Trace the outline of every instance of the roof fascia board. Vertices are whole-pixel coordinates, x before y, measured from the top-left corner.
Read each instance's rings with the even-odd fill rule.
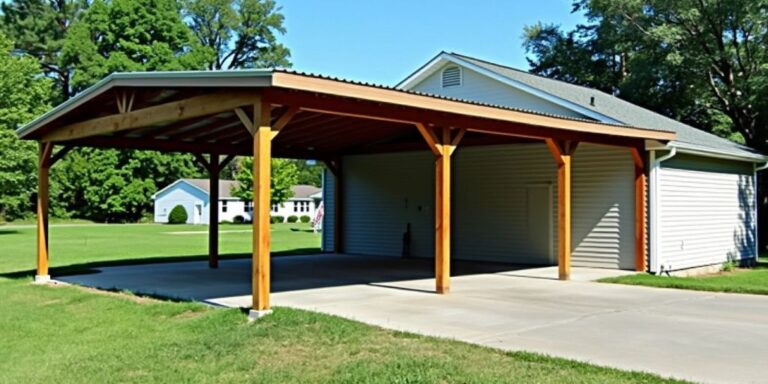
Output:
[[[743,161],[761,163],[768,161],[768,157],[759,154],[749,155],[738,155],[686,143],[675,141],[671,141],[665,145],[650,145],[646,146],[646,150],[670,150],[675,147],[679,153],[683,153],[705,157],[715,158],[728,160]]]
[[[665,140],[674,140],[675,132],[607,123],[603,122],[526,112],[509,108],[486,105],[407,92],[401,90],[376,87],[291,73],[277,72],[272,77],[273,87],[284,88],[351,98],[356,98],[376,102],[431,110],[437,112],[453,113],[473,117],[520,123],[535,126],[579,132],[612,135],[626,137]]]
[[[461,58],[456,57],[447,53],[441,53],[425,66],[398,84],[396,88],[411,89],[429,76],[436,72],[444,63],[449,62],[460,65],[512,87],[555,104],[599,121],[615,124],[624,124],[623,122],[581,106],[577,104],[553,95],[504,76],[472,63]]]
[[[145,87],[149,86],[164,87],[192,87],[196,86],[217,87],[267,87],[271,85],[271,75],[274,70],[243,70],[241,71],[194,72],[193,71],[116,73],[111,74],[87,89],[52,109],[16,131],[18,136],[23,137],[29,133],[100,95],[116,87]]]

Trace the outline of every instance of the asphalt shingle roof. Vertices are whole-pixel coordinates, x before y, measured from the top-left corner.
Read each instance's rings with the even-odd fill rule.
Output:
[[[562,81],[548,78],[517,69],[454,53],[448,53],[455,57],[514,81],[521,83],[603,115],[627,125],[654,129],[674,131],[677,136],[676,141],[706,148],[728,154],[753,157],[761,154],[753,149],[714,135],[628,102],[617,97],[598,90],[572,84]],[[594,96],[594,106],[590,103]]]

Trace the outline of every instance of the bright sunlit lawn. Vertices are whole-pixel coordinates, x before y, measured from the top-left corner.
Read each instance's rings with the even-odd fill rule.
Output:
[[[723,272],[715,274],[691,277],[658,276],[647,274],[631,275],[600,280],[601,282],[669,288],[736,293],[768,295],[768,258],[760,258],[756,266],[752,268],[739,268],[729,272]]]
[[[118,382],[125,383],[234,382],[291,383],[295,382],[382,383],[449,383],[532,382],[543,383],[570,382],[587,383],[623,382],[652,383],[673,382],[652,375],[604,368],[526,353],[508,353],[458,342],[390,331],[331,316],[279,307],[273,314],[253,323],[247,323],[245,314],[237,309],[217,309],[200,304],[162,301],[120,293],[109,293],[76,287],[31,285],[35,254],[34,228],[17,228],[0,226],[0,383],[48,382],[69,383]],[[132,263],[160,258],[183,260],[194,257],[204,260],[207,247],[206,227],[151,225],[94,225],[51,228],[51,264],[55,275],[74,265],[79,269],[103,263]],[[316,251],[320,240],[307,226],[285,224],[273,226],[273,249],[280,251]],[[231,256],[250,251],[249,226],[223,225],[221,239],[222,252]]]

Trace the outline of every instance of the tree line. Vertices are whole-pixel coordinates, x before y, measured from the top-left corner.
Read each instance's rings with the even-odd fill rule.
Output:
[[[274,0],[17,0],[0,4],[0,159],[0,220],[16,220],[32,215],[31,202],[36,191],[37,147],[35,143],[17,140],[14,130],[58,104],[63,102],[113,72],[134,71],[215,70],[257,67],[290,67],[290,50],[278,41],[279,36],[285,33],[284,17]],[[143,151],[78,148],[72,151],[51,169],[51,212],[53,216],[82,218],[103,222],[130,222],[139,220],[152,209],[151,194],[180,178],[208,177],[205,171],[190,155]],[[290,183],[320,184],[321,167],[294,160],[281,160],[275,167],[279,172],[276,196],[282,199],[290,197]],[[251,174],[246,160],[237,162],[223,171],[222,178],[243,179],[237,174]]]

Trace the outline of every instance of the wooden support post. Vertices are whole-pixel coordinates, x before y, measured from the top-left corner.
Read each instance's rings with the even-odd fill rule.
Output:
[[[221,166],[219,160],[219,155],[216,153],[211,153],[208,163],[209,181],[209,243],[209,268],[218,268],[219,254],[219,194],[219,182]]]
[[[571,267],[572,235],[572,211],[571,202],[572,156],[576,149],[578,143],[569,141],[556,141],[553,139],[547,139],[546,143],[556,161],[558,169],[558,276],[560,280],[569,280]]]
[[[48,215],[49,193],[49,170],[51,163],[53,144],[49,142],[40,142],[39,147],[38,189],[37,202],[37,270],[35,278],[35,282],[46,282],[50,279],[49,270],[49,262],[48,243],[49,234]]]
[[[270,306],[270,214],[271,207],[270,198],[271,150],[272,134],[270,124],[270,105],[258,103],[254,108],[254,121],[257,125],[254,130],[253,145],[253,241],[252,306],[255,311],[267,311]]]
[[[416,124],[416,128],[425,140],[429,148],[436,157],[435,166],[435,259],[436,293],[445,294],[450,291],[450,262],[451,220],[451,157],[467,130],[461,128],[452,138],[452,130],[447,127],[440,128],[437,134],[430,128],[423,124]]]
[[[643,152],[641,148],[631,148],[635,168],[635,259],[636,271],[642,272],[647,270],[646,255],[646,185],[647,181],[645,171],[645,162],[643,156]]]
[[[450,228],[451,230],[450,213],[451,198],[450,191],[451,175],[450,130],[447,128],[442,128],[442,149],[435,163],[436,175],[435,179],[436,183],[435,214],[435,260],[436,282],[436,292],[440,294],[445,294],[449,292],[450,288]]]

